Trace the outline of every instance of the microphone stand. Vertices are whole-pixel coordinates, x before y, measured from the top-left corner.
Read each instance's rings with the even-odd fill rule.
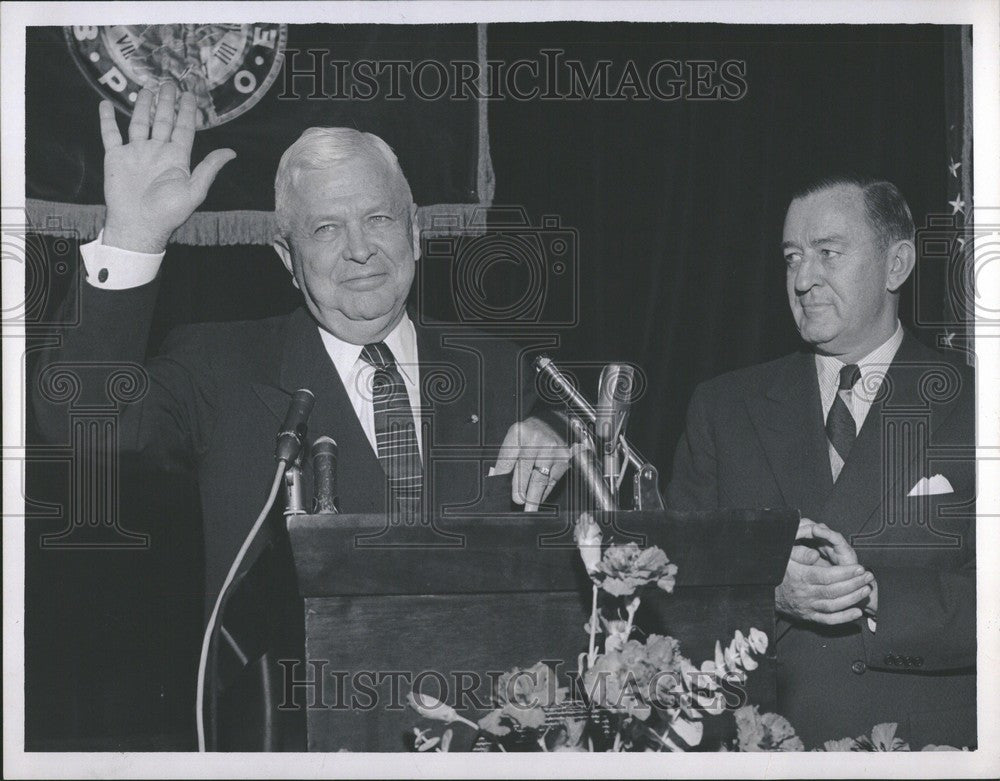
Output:
[[[643,458],[624,436],[624,427],[627,410],[621,399],[622,394],[613,392],[624,373],[620,369],[627,369],[631,379],[631,367],[611,364],[602,373],[602,389],[611,401],[601,412],[601,416],[547,355],[537,356],[533,363],[536,372],[547,379],[551,387],[577,418],[594,428],[599,440],[603,429],[607,432],[602,452],[605,457],[604,468],[600,471],[602,483],[607,486],[609,471],[614,472],[614,493],[612,497],[612,507],[617,506],[618,464],[618,454],[625,458],[633,469],[633,510],[666,509],[658,487],[658,472],[655,466]],[[578,465],[589,487],[586,466]],[[598,496],[591,486],[591,494]],[[598,505],[603,500],[598,498]]]

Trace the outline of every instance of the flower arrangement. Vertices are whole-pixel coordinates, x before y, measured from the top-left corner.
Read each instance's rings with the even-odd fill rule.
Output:
[[[698,666],[682,655],[678,639],[651,633],[643,641],[634,637],[634,621],[644,590],[653,588],[672,594],[678,568],[659,547],[640,548],[635,542],[604,545],[600,527],[588,512],[576,520],[574,538],[592,583],[591,614],[584,628],[589,638],[588,649],[577,657],[577,674],[571,686],[559,686],[555,672],[542,661],[526,669],[515,668],[498,679],[494,708],[475,723],[438,699],[416,692],[408,694],[408,703],[420,716],[450,725],[463,724],[476,731],[478,750],[605,751],[688,751],[702,747],[705,717],[718,716],[726,709],[722,683],[742,685],[768,647],[767,634],[751,626],[746,636],[738,629],[726,647],[716,641],[714,657]],[[807,750],[788,720],[776,713],[760,713],[757,705],[747,704],[733,710],[737,736],[719,745],[717,750],[742,752],[803,751]],[[870,735],[828,741],[814,751],[910,751],[908,744],[896,737],[896,723],[876,724]],[[414,727],[413,747],[418,751],[449,751],[454,731],[450,727],[439,737]],[[928,745],[922,750],[959,750],[949,746]]]
[[[634,620],[644,589],[653,588],[672,594],[678,568],[659,547],[641,548],[634,542],[604,546],[599,526],[590,514],[584,512],[577,521],[573,535],[592,582],[591,616],[584,628],[589,638],[588,650],[580,654],[573,686],[558,686],[554,670],[540,662],[529,668],[512,670],[498,680],[495,707],[476,723],[460,715],[452,707],[419,693],[410,693],[408,702],[421,716],[450,724],[463,723],[479,732],[480,743],[499,751],[528,746],[545,751],[685,751],[700,746],[704,732],[703,717],[722,713],[726,705],[721,690],[722,682],[743,683],[746,673],[758,667],[753,656],[765,653],[768,642],[766,634],[752,627],[746,636],[739,630],[724,649],[717,641],[714,658],[696,666],[680,652],[680,643],[672,637],[651,633],[643,641],[632,636],[635,631]],[[446,751],[452,737],[448,731],[439,739],[415,728],[414,747],[419,751]]]
[[[767,751],[805,751],[803,743],[796,735],[790,723],[782,716],[772,713],[760,714],[756,706],[746,704],[735,712],[737,735],[731,750],[750,752]],[[835,752],[911,752],[910,746],[896,735],[898,723],[882,723],[874,726],[869,735],[825,741],[823,746],[812,751]],[[920,751],[949,751],[968,750],[945,745],[928,744]]]

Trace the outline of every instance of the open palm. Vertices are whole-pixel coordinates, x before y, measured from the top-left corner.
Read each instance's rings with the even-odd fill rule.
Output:
[[[204,200],[219,170],[237,155],[230,149],[214,150],[191,172],[190,165],[196,118],[196,101],[191,93],[182,94],[175,118],[177,90],[171,82],[160,87],[154,115],[151,109],[155,93],[144,88],[138,97],[128,131],[128,143],[123,143],[111,102],[103,101],[100,105],[101,132],[105,150],[104,172],[107,213],[104,237],[105,244],[142,252],[162,252],[170,236]]]

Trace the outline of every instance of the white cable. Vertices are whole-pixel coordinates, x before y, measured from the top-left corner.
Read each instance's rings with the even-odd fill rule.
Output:
[[[203,639],[199,663],[196,700],[196,720],[198,751],[205,752],[204,698],[205,681],[208,653],[214,626],[218,618],[221,602],[252,542],[271,509],[278,492],[286,466],[286,461],[280,461],[275,476],[266,504],[245,539],[227,575],[217,596]]]

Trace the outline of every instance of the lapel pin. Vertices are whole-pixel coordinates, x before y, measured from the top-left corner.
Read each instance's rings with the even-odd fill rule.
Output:
[[[468,417],[468,422],[473,423],[478,423],[480,419],[478,415],[477,414],[473,414]]]

